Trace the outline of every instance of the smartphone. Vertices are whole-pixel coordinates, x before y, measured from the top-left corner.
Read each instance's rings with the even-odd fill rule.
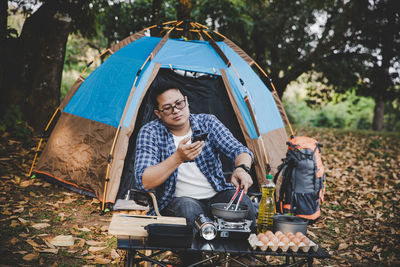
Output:
[[[192,139],[193,139],[192,142],[193,143],[197,141],[205,141],[207,139],[208,133],[201,133],[203,134],[194,135]]]

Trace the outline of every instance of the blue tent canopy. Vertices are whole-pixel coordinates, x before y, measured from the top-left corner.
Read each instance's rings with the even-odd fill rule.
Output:
[[[258,126],[261,134],[283,127],[283,122],[270,91],[246,62],[224,42],[216,42],[232,64],[229,68],[208,41],[188,41],[172,39],[168,39],[155,56],[145,67],[138,78],[132,100],[128,105],[128,110],[122,125],[128,128],[145,87],[156,62],[161,64],[161,68],[170,68],[195,72],[221,75],[220,69],[225,69],[232,89],[248,130],[251,138],[258,138],[257,134],[248,109],[244,101],[246,94],[250,98]],[[127,45],[112,55],[86,79],[66,107],[64,111],[81,117],[113,126],[118,127],[130,92],[137,73],[147,58],[161,40],[157,37],[144,37]],[[239,77],[245,83],[242,87]]]

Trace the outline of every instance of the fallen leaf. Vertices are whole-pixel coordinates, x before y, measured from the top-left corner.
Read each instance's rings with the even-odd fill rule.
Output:
[[[33,183],[29,180],[25,181],[22,181],[19,185],[21,186],[19,187],[25,188],[31,185]]]
[[[33,261],[38,259],[39,257],[39,255],[37,254],[32,253],[25,255],[23,258],[23,260],[28,261]]]
[[[83,228],[78,228],[78,230],[85,232],[90,232],[91,230],[86,227],[81,227]]]
[[[348,248],[349,247],[348,244],[344,243],[340,243],[338,249],[339,250],[343,250]]]
[[[78,249],[76,248],[72,248],[74,249],[70,249],[66,251],[70,254],[74,254],[78,252]]]
[[[8,209],[3,211],[3,215],[11,215],[14,213],[10,212]]]
[[[62,235],[61,235],[54,237],[51,241],[50,239],[50,243],[55,246],[70,246],[74,245],[74,237],[70,235],[66,236]]]
[[[95,247],[93,246],[88,248],[89,252],[94,253],[100,252],[101,251],[107,248],[108,247]]]
[[[340,232],[339,228],[337,227],[335,227],[334,230],[338,235]]]
[[[24,207],[22,207],[20,208],[12,211],[15,213],[22,213],[24,211]]]
[[[307,235],[311,235],[313,238],[317,238],[317,237],[312,231],[308,230],[307,231]]]
[[[85,243],[85,240],[83,239],[79,239],[77,243],[73,245],[75,246],[73,247],[84,247]]]
[[[54,249],[56,247],[53,245],[44,238],[42,238],[43,242],[50,248]]]
[[[90,246],[95,246],[104,244],[104,242],[91,240],[86,240],[86,244]]]
[[[71,229],[69,230],[71,234],[75,235],[79,235],[80,233],[80,232],[73,229]]]
[[[12,220],[10,226],[12,227],[16,227],[20,225],[16,220]]]
[[[75,198],[68,197],[63,201],[62,202],[62,203],[67,204],[69,204],[75,201],[77,199]]]
[[[94,198],[93,199],[90,204],[92,205],[93,204],[99,204],[100,202],[98,199]]]
[[[51,184],[46,182],[43,184],[43,188],[44,186],[46,188],[51,186]]]
[[[28,225],[28,221],[24,219],[19,217],[18,219],[23,226],[24,226]]]
[[[25,241],[33,247],[37,247],[41,246],[34,241],[30,239],[29,239]]]
[[[95,258],[95,256],[93,255],[87,255],[89,256],[85,256],[84,259],[86,259],[90,260]]]
[[[96,257],[95,259],[95,263],[100,264],[108,264],[112,261],[111,260],[103,258],[104,257]]]
[[[44,228],[46,228],[50,226],[50,224],[46,223],[39,223],[32,225],[32,227],[38,230],[40,230]]]
[[[113,249],[111,251],[111,256],[114,260],[121,257],[120,256],[116,251],[117,250]]]
[[[19,242],[19,239],[15,237],[13,237],[9,242],[10,244],[14,246],[15,244]]]

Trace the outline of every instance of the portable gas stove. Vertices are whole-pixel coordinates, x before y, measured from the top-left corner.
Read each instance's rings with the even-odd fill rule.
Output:
[[[220,218],[216,218],[217,234],[217,236],[223,238],[242,239],[246,239],[250,236],[251,231],[250,227],[253,221],[244,219],[237,221],[228,221],[224,219]]]

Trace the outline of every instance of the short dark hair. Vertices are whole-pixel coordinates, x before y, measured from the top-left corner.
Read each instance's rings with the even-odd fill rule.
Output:
[[[169,90],[177,90],[183,95],[182,91],[178,88],[174,87],[158,87],[154,89],[153,89],[150,95],[150,98],[152,105],[153,103],[154,109],[158,109],[158,103],[157,99],[160,95]]]

